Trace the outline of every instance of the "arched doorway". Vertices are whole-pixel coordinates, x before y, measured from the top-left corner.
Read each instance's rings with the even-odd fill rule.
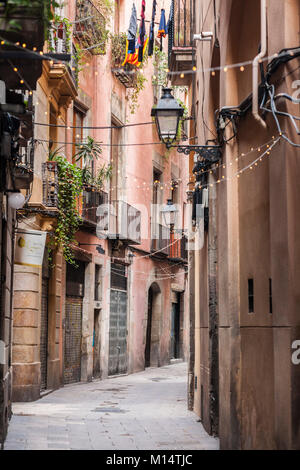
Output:
[[[160,366],[159,353],[160,320],[162,308],[161,307],[161,292],[160,288],[157,283],[153,283],[150,287],[148,291],[148,297],[147,320],[146,334],[145,349],[145,367],[156,366]]]

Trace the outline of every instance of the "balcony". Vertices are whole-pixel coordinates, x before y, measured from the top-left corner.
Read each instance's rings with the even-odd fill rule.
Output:
[[[159,255],[164,255],[168,256],[169,254],[169,249],[168,245],[170,244],[170,230],[166,227],[160,224],[153,224],[151,228],[152,235],[151,246],[151,251],[154,252],[159,252]]]
[[[169,258],[173,259],[174,260],[187,260],[188,256],[187,248],[186,246],[187,242],[187,238],[184,236],[183,231],[179,231],[179,232],[176,231],[175,233],[171,233],[170,236],[169,245],[170,243],[169,250]]]
[[[2,162],[1,166],[2,182],[8,190],[12,189],[16,190],[25,189],[30,189],[33,180],[34,160],[34,150],[35,146],[33,128],[32,97],[22,93],[6,90],[6,103],[0,104],[0,117],[2,133],[2,143],[1,148]],[[28,104],[24,105],[27,98]]]
[[[102,55],[106,53],[106,44],[108,36],[106,28],[106,21],[103,15],[91,0],[76,0],[76,20],[73,33],[80,45],[82,49],[88,50],[92,55]]]
[[[180,261],[186,261],[188,256],[186,245],[187,240],[184,235],[182,230],[176,230],[175,233],[170,233],[170,230],[166,227],[160,224],[153,224],[152,229],[152,235],[151,252],[158,252],[157,255],[168,256],[170,259]]]
[[[194,0],[172,0],[174,9],[174,16],[172,32],[169,38],[168,61],[170,71],[183,73],[188,70],[192,70],[196,49],[193,44],[193,40],[195,19]],[[171,75],[170,78],[172,85],[190,85],[192,76],[192,74],[188,74],[181,78],[179,74]]]
[[[98,207],[97,214],[98,221],[97,230],[97,237],[102,238],[117,239],[132,245],[141,243],[141,212],[134,207],[123,201],[111,201],[111,204],[104,204]]]
[[[119,81],[127,88],[131,88],[135,87],[137,82],[137,77],[136,68],[134,65],[126,63],[124,67],[122,65],[125,59],[126,43],[126,35],[127,34],[123,33],[112,35],[112,72]]]
[[[59,106],[68,106],[77,95],[78,75],[77,51],[74,44],[73,44],[66,24],[62,21],[57,23],[53,22],[49,31],[48,48],[47,54],[54,58],[61,58],[62,62],[50,61],[44,61],[44,67],[48,76],[48,85],[50,89],[56,89],[59,96]]]
[[[70,32],[68,32],[68,28],[65,22],[63,21],[55,23],[53,22],[50,31],[49,29],[48,49],[48,53],[54,57],[57,55],[61,55],[62,58],[65,58],[65,62],[69,61],[69,65],[67,67],[69,73],[72,77],[75,84],[78,85],[78,71],[79,71],[76,48],[71,39]],[[53,64],[54,69],[58,64]]]
[[[43,205],[48,208],[58,208],[58,169],[56,161],[48,161],[42,164],[42,170],[43,192]]]
[[[43,8],[35,2],[34,6],[27,4],[16,6],[16,3],[10,2],[1,2],[0,7],[0,38],[10,42],[1,45],[0,64],[0,75],[5,82],[7,89],[24,89],[35,90],[37,81],[40,77],[42,73],[42,60],[35,54],[30,52],[34,47],[38,50],[43,50],[44,42],[44,34],[45,20]],[[17,43],[21,45],[25,44],[24,49],[13,45]],[[12,70],[16,67],[20,73],[17,74]],[[20,81],[20,76],[24,81],[21,85]],[[30,59],[30,67],[27,66]],[[11,64],[7,61],[10,60]]]
[[[102,190],[98,191],[92,190],[84,190],[82,198],[82,212],[81,216],[83,221],[85,225],[89,225],[90,226],[95,227],[98,221],[97,210],[99,206],[104,205],[108,203],[108,194]]]

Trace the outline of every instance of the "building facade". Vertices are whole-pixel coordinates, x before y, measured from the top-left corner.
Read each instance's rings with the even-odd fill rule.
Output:
[[[33,178],[34,151],[33,138],[33,126],[31,110],[31,101],[32,93],[42,72],[42,62],[40,57],[32,59],[30,70],[26,67],[30,58],[27,49],[23,50],[20,44],[26,44],[29,49],[35,48],[42,48],[44,43],[44,23],[46,19],[41,8],[28,8],[19,5],[8,14],[3,3],[0,8],[0,31],[1,41],[0,64],[0,104],[1,156],[0,209],[0,242],[1,250],[0,273],[1,282],[0,289],[0,445],[2,446],[7,433],[8,423],[11,416],[12,390],[12,325],[14,274],[14,245],[17,228],[17,217],[16,210],[25,202],[25,195],[29,192]],[[10,19],[20,27],[18,32],[11,26]]]
[[[188,316],[187,255],[183,230],[187,203],[188,164],[174,151],[167,153],[160,143],[150,115],[152,106],[157,102],[161,86],[152,79],[158,64],[150,56],[142,67],[144,87],[139,91],[137,106],[133,94],[137,89],[136,68],[125,70],[119,65],[125,58],[124,34],[128,28],[132,4],[126,1],[117,2],[106,18],[102,2],[78,1],[69,1],[57,13],[61,19],[54,24],[48,43],[44,48],[44,54],[52,54],[52,59],[43,61],[43,68],[32,102],[35,119],[35,163],[33,184],[30,198],[19,213],[18,229],[26,231],[47,232],[44,260],[41,267],[15,265],[13,340],[12,353],[13,381],[13,401],[31,401],[65,384],[102,378],[112,375],[137,372],[147,367],[169,364],[171,359],[188,359]],[[75,265],[66,262],[62,246],[53,246],[53,234],[61,222],[59,193],[60,175],[54,154],[62,156],[79,168],[90,171],[94,180],[86,183],[76,201],[81,218],[72,247]],[[175,233],[163,222],[160,209],[170,198],[179,210]],[[101,146],[100,152],[86,163],[75,156],[90,138]],[[99,185],[94,183],[101,170],[107,173]],[[178,89],[179,96],[188,104],[188,93]],[[146,6],[146,17],[150,18],[152,5]],[[118,56],[113,45],[122,43]],[[167,39],[162,46],[167,51]]]
[[[196,70],[190,83],[194,109],[196,144],[213,146],[214,164],[200,157],[196,163],[190,162],[194,183],[194,202],[208,208],[194,219],[197,245],[190,257],[191,310],[191,350],[189,368],[189,406],[197,413],[208,433],[219,435],[222,449],[300,449],[299,385],[300,370],[294,354],[300,332],[299,284],[297,274],[300,265],[298,245],[299,230],[297,202],[299,198],[298,172],[299,138],[291,115],[299,116],[299,82],[299,1],[207,1],[194,1],[188,17],[197,38],[189,37],[185,44],[176,44],[177,31],[171,52],[171,70]],[[183,20],[176,25],[183,28]]]

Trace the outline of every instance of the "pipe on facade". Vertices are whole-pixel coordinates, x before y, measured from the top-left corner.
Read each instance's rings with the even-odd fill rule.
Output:
[[[261,0],[261,50],[259,54],[254,58],[253,63],[253,82],[252,105],[252,113],[256,120],[260,122],[263,127],[267,127],[265,121],[259,116],[258,109],[258,72],[259,62],[265,55],[267,51],[267,0]]]

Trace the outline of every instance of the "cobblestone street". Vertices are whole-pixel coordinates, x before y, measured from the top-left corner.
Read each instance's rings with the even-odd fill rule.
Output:
[[[140,373],[125,376],[66,386],[32,403],[14,403],[13,414],[5,446],[5,450],[54,449],[119,450],[143,450],[189,449],[194,450],[219,449],[218,439],[208,436],[195,414],[187,410],[186,399],[186,363],[179,363],[159,368],[150,368]]]

